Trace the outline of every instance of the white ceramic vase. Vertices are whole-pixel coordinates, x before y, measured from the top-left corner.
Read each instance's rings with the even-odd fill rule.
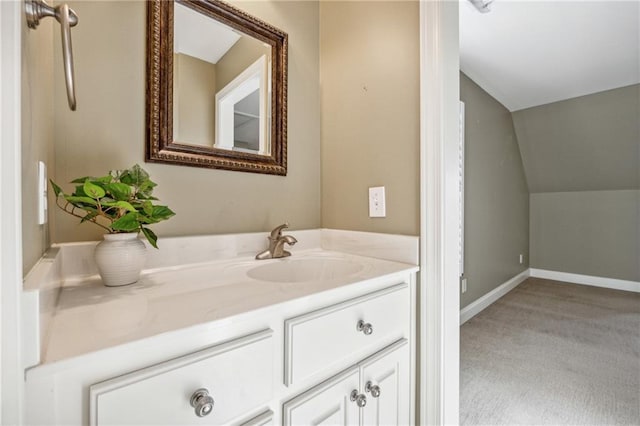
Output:
[[[104,285],[110,287],[123,286],[137,282],[146,259],[146,246],[138,237],[138,233],[119,233],[115,234],[105,234],[104,239],[96,246],[95,253],[95,260]]]

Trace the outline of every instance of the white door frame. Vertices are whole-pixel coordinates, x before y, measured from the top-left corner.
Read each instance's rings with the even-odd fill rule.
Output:
[[[259,88],[259,148],[257,154],[264,155],[270,155],[271,151],[268,127],[268,120],[267,113],[269,106],[268,101],[270,92],[269,65],[266,55],[263,55],[215,94],[215,135],[214,148],[234,150],[234,105]],[[251,150],[247,152],[256,152]]]
[[[24,378],[21,363],[20,317],[20,299],[22,283],[21,188],[21,35],[23,20],[22,11],[23,1],[0,0],[0,192],[3,201],[0,213],[0,424],[22,424],[22,410]]]
[[[437,1],[421,0],[420,5],[420,66],[421,104],[420,111],[421,133],[420,153],[421,177],[420,289],[420,425],[459,424],[459,254],[458,250],[460,209],[458,198],[460,177],[458,172],[459,104],[459,66],[458,1]]]

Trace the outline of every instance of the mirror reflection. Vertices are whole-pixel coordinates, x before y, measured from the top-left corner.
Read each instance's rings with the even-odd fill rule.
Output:
[[[173,79],[173,137],[175,143],[264,155],[270,155],[271,151],[269,134],[271,89],[270,85],[271,45],[246,35],[189,7],[174,3]]]
[[[287,75],[288,35],[275,27],[221,0],[148,0],[147,5],[147,86],[146,109],[147,123],[145,161],[188,166],[280,175],[287,175]]]

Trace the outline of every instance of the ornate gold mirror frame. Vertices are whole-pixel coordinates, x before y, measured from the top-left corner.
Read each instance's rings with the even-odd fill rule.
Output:
[[[174,140],[173,125],[173,73],[174,31],[174,2],[165,0],[149,0],[147,4],[147,73],[146,96],[146,161],[172,164],[268,174],[287,175],[287,69],[288,39],[287,34],[265,22],[219,0],[177,0],[177,2],[238,31],[269,45],[271,49],[271,91],[269,123],[270,155],[264,155],[186,144]]]

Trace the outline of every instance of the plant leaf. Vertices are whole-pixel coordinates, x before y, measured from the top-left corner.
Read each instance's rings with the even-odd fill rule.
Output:
[[[112,202],[102,202],[103,207],[104,206],[111,207],[115,207],[126,210],[130,212],[136,212],[137,210],[129,203],[125,201],[114,201]]]
[[[86,195],[92,198],[97,199],[104,197],[106,194],[104,189],[88,180],[84,181],[83,190],[84,191]]]
[[[112,195],[115,200],[122,201],[127,201],[131,198],[132,192],[132,188],[128,185],[123,183],[119,183],[106,183],[104,186],[105,190]]]
[[[150,180],[147,180],[143,183],[142,183],[138,189],[138,192],[146,196],[150,196],[153,190],[153,188],[157,186],[158,185],[154,182]]]
[[[123,216],[119,219],[115,221],[111,224],[111,228],[114,230],[129,232],[137,230],[140,226],[138,219],[138,214],[134,212],[130,212]]]
[[[98,213],[94,211],[90,211],[81,219],[81,223],[91,220],[98,216]]]
[[[126,170],[119,176],[119,180],[123,183],[137,187],[142,186],[149,178],[149,174],[137,164],[130,169]]]
[[[94,206],[97,206],[97,202],[93,199],[85,196],[63,195],[65,200],[77,206],[78,207],[83,208],[85,207],[81,205],[82,203],[87,204]]]
[[[153,206],[151,202],[152,201],[146,201],[142,202],[142,208],[145,214],[149,216],[151,216],[153,213]]]
[[[83,185],[79,185],[75,187],[75,190],[73,194],[71,195],[78,196],[86,196],[88,195],[84,192]]]
[[[166,206],[154,206],[153,211],[151,215],[151,218],[157,221],[165,220],[175,215],[175,213],[170,209]]]
[[[145,227],[141,227],[142,231],[145,236],[149,242],[153,247],[157,249],[158,248],[157,243],[157,237],[155,233],[150,229]]]
[[[53,189],[55,196],[57,197],[62,193],[63,195],[63,192],[61,188],[50,179],[50,183]]]
[[[151,189],[156,187],[157,185],[158,184],[154,182],[149,179],[148,178],[142,187],[145,189]]]
[[[157,200],[159,199],[155,197],[150,195],[138,192],[136,195],[136,198],[140,200]]]
[[[103,184],[107,184],[111,182],[112,182],[113,179],[111,175],[102,176],[102,177],[91,179]]]
[[[144,214],[139,214],[138,217],[138,221],[142,224],[150,224],[157,223],[158,221],[148,216],[142,215]]]
[[[84,182],[88,180],[92,180],[94,178],[90,176],[83,176],[85,177],[78,178],[71,181],[70,183],[73,183],[84,184]]]

